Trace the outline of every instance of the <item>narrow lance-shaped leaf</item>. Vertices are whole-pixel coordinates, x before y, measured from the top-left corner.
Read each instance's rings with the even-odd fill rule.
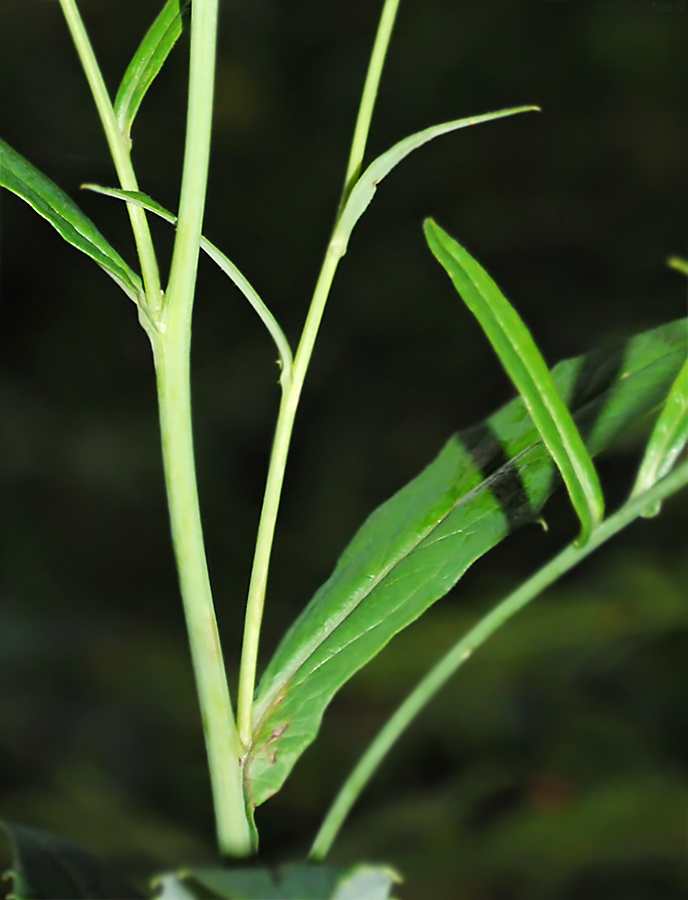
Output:
[[[371,202],[380,183],[398,164],[415,150],[437,137],[463,128],[525,112],[539,110],[537,106],[521,106],[443,123],[413,134],[399,142],[372,162],[356,182],[344,205],[338,218],[330,245],[341,257],[346,253],[349,239],[354,227]]]
[[[281,328],[271,312],[247,279],[230,259],[205,237],[201,237],[200,246],[223,271],[244,295],[256,312],[272,337],[278,350],[282,372],[283,385],[291,377],[292,355],[289,344]],[[129,202],[149,211],[159,216],[171,224],[176,225],[177,217],[144,193],[111,188],[106,188],[93,184],[83,184],[82,188]]]
[[[597,473],[581,436],[566,405],[558,393],[546,364],[529,331],[518,314],[486,271],[452,238],[429,218],[424,225],[425,235],[432,252],[447,272],[463,300],[477,319],[505,369],[524,400],[530,415],[560,471],[581,524],[580,542],[584,542],[603,517],[604,501]]]
[[[323,585],[283,639],[261,680],[254,708],[254,738],[245,765],[247,796],[258,806],[279,789],[298,758],[316,736],[324,711],[340,687],[393,637],[449,591],[470,565],[519,525],[535,520],[556,483],[556,469],[520,396],[482,424],[452,437],[435,461],[366,520],[341,557],[330,579]],[[572,410],[592,455],[602,451],[622,431],[661,403],[685,358],[688,347],[686,319],[635,337],[616,351],[606,350],[559,363],[551,372],[556,389]]]
[[[164,7],[149,29],[126,70],[116,97],[114,107],[118,123],[124,136],[129,140],[132,125],[144,96],[159,72],[183,30],[183,16],[191,0],[167,0]]]
[[[141,280],[105,239],[90,219],[86,216],[66,193],[4,141],[0,140],[0,186],[6,188],[24,200],[56,229],[66,241],[89,256],[107,272],[133,301],[139,303],[145,299]]]
[[[662,409],[649,441],[631,496],[636,496],[648,490],[659,480],[669,473],[688,440],[688,360],[686,360],[670,391],[665,404]],[[657,515],[660,509],[659,504],[646,513],[646,517]]]

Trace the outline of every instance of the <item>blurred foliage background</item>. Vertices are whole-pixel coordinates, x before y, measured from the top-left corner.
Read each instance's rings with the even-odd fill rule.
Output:
[[[425,147],[391,175],[355,232],[332,295],[299,417],[274,558],[263,650],[267,656],[284,629],[331,570],[340,550],[368,512],[416,473],[455,429],[479,422],[512,394],[486,342],[424,246],[420,222],[430,213],[474,253],[523,313],[550,362],[686,314],[685,283],[663,260],[685,246],[688,14],[685,3],[644,0],[403,0],[371,136],[370,155],[430,123],[524,103],[539,103],[543,111],[459,132]],[[2,195],[0,374],[0,815],[61,833],[115,862],[141,883],[152,870],[214,859],[208,780],[166,520],[150,351],[133,309],[108,278],[18,200]],[[667,503],[659,519],[639,522],[525,612],[467,665],[403,740],[358,806],[331,860],[369,859],[393,862],[406,876],[403,898],[498,900],[688,897],[688,561],[685,550],[688,495]],[[331,225],[380,1],[362,0],[222,0],[215,139],[205,232],[240,265],[296,340]],[[209,556],[228,665],[235,677],[250,558],[278,397],[276,356],[256,317],[229,283],[203,260],[195,316],[194,387],[198,465]],[[385,717],[439,653],[479,615],[576,534],[576,523],[561,495],[548,506],[549,533],[530,525],[476,564],[457,588],[350,683],[328,713],[320,741],[304,756],[284,791],[257,812],[265,861],[303,854],[336,787]],[[0,135],[76,197],[83,181],[114,184],[113,166],[56,1],[4,0],[0,4]],[[175,209],[183,130],[187,47],[183,39],[146,100],[133,134],[141,188]],[[82,0],[81,6],[112,91],[162,0]],[[629,490],[641,447],[638,433],[600,461],[611,506]],[[125,210],[114,200],[83,194],[77,199],[115,245],[133,260]],[[156,221],[155,233],[166,268],[173,235]]]

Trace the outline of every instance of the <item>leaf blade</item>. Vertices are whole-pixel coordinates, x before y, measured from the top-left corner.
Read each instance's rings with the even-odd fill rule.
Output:
[[[0,187],[6,188],[29,204],[35,211],[49,222],[66,241],[90,257],[110,275],[127,295],[137,304],[142,304],[145,300],[141,280],[101,234],[93,223],[79,208],[65,192],[4,141],[0,140]]]
[[[488,274],[467,251],[429,218],[424,225],[426,239],[430,248],[451,279],[465,303],[478,320],[508,374],[525,401],[530,414],[560,470],[581,523],[581,543],[585,541],[604,515],[604,500],[595,467],[567,407],[557,392],[546,364],[524,322]]]
[[[245,768],[247,796],[258,806],[279,789],[300,755],[315,737],[327,705],[341,686],[395,635],[446,593],[474,561],[518,525],[534,519],[552,490],[554,464],[528,414],[523,399],[517,398],[489,418],[486,423],[452,438],[434,462],[369,517],[344,551],[330,579],[323,585],[283,639],[262,678],[255,704],[256,729]],[[619,353],[592,354],[561,362],[551,372],[559,393],[576,410],[576,420],[585,432],[588,449],[594,454],[610,444],[625,427],[660,402],[684,360],[688,339],[685,320],[634,337]]]
[[[400,141],[373,161],[357,180],[344,204],[336,225],[331,244],[337,247],[340,257],[346,253],[349,239],[354,227],[373,199],[378,185],[396,166],[412,152],[435,138],[466,127],[510,116],[523,112],[540,110],[535,106],[522,106],[447,122],[422,130]]]
[[[148,30],[125,72],[115,99],[114,108],[118,124],[124,136],[129,140],[132,126],[145,95],[158,74],[183,31],[183,14],[190,4],[190,0],[168,0]]]
[[[650,437],[631,496],[635,497],[649,489],[658,481],[669,473],[680,454],[688,442],[688,358],[673,384]],[[656,515],[659,511],[659,507],[655,507],[648,515]]]

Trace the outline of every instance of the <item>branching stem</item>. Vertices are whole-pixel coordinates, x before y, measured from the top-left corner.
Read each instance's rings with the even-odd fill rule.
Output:
[[[328,812],[311,848],[309,860],[320,861],[326,856],[353,805],[397,740],[436,694],[481,645],[511,618],[553,583],[648,509],[688,484],[688,462],[682,465],[642,496],[629,500],[619,511],[604,521],[592,534],[587,543],[581,546],[571,544],[486,615],[440,659],[412,691],[375,737],[343,785]]]

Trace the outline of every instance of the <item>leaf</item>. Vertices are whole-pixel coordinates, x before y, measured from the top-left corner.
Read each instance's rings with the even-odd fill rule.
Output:
[[[688,275],[688,260],[677,256],[673,256],[668,258],[667,263],[669,266],[686,275]]]
[[[460,295],[478,321],[505,369],[525,403],[531,417],[560,471],[581,524],[580,544],[585,542],[604,516],[604,501],[600,484],[594,465],[568,409],[556,390],[548,368],[526,325],[489,275],[469,253],[430,218],[423,225],[429,248],[447,272]]]
[[[76,900],[81,897],[87,900],[137,900],[143,896],[127,883],[114,868],[103,862],[78,845],[64,838],[31,828],[7,823],[1,824],[10,837],[13,858],[11,876],[13,884],[10,900]]]
[[[439,124],[416,133],[399,142],[371,163],[356,182],[344,205],[336,224],[330,246],[341,256],[346,253],[349,239],[354,227],[371,202],[379,184],[400,162],[414,151],[435,138],[462,128],[528,111],[536,111],[540,108],[534,106],[523,106]]]
[[[292,356],[289,344],[282,330],[271,312],[247,279],[229,258],[207,239],[201,236],[200,246],[225,273],[250,303],[271,335],[278,351],[284,379],[291,378]],[[176,225],[177,217],[144,193],[111,188],[106,188],[93,184],[83,184],[82,188],[104,195],[124,200],[156,214],[171,224]]]
[[[131,61],[124,75],[115,100],[114,108],[119,126],[124,136],[129,140],[132,125],[144,97],[183,31],[183,15],[190,4],[189,0],[167,0],[164,7],[149,29]]]
[[[686,360],[670,391],[665,404],[661,411],[649,441],[631,496],[636,496],[648,490],[658,481],[670,472],[677,458],[688,442],[688,360]],[[650,517],[659,514],[661,504],[654,507],[644,515]]]
[[[140,279],[100,233],[92,222],[60,188],[6,143],[0,139],[0,184],[24,200],[53,226],[66,241],[90,257],[104,269],[134,302],[139,303],[145,299]]]
[[[324,866],[305,864],[287,864],[273,870],[252,868],[236,869],[195,869],[174,875],[166,875],[157,880],[163,889],[159,900],[191,900],[210,896],[230,900],[388,900],[393,884],[400,880],[396,872],[387,867],[360,865],[347,870],[340,870]]]
[[[519,525],[535,520],[556,482],[556,471],[520,396],[480,425],[453,436],[433,463],[368,517],[342,555],[329,579],[320,589],[284,637],[261,680],[254,708],[254,739],[245,764],[246,792],[252,803],[258,806],[279,790],[297,759],[317,734],[324,711],[339,688],[397,634],[452,588],[469,566]],[[606,350],[560,362],[551,372],[556,389],[572,411],[591,455],[602,451],[626,428],[660,403],[684,360],[688,342],[686,319],[634,337],[616,351]]]

